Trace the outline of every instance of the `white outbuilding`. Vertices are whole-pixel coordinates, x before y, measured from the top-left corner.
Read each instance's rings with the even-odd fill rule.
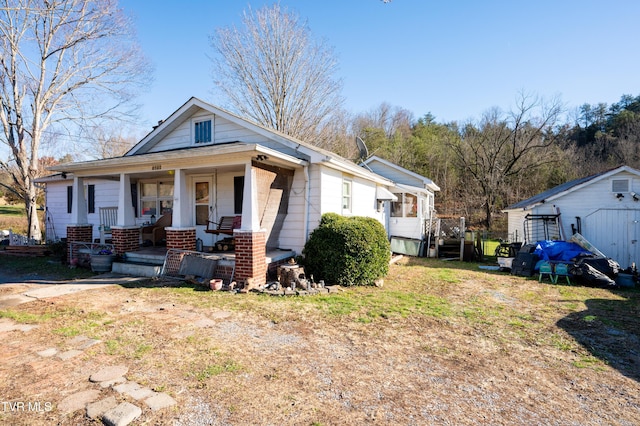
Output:
[[[622,268],[626,268],[639,261],[638,242],[640,238],[640,171],[627,166],[621,166],[604,172],[564,183],[527,199],[509,206],[504,211],[508,216],[508,231],[512,242],[534,243],[541,240],[569,240],[573,234],[579,233],[595,247],[608,257],[618,262]]]

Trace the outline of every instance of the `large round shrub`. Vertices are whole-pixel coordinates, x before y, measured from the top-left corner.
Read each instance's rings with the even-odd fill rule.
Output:
[[[390,257],[390,245],[384,228],[381,223],[372,218],[364,217],[344,217],[334,213],[327,213],[322,216],[320,224],[311,234],[303,250],[303,263],[307,276],[313,276],[315,281],[324,280],[328,285],[335,284],[346,286],[357,285],[373,285],[378,278],[384,277],[388,273]]]

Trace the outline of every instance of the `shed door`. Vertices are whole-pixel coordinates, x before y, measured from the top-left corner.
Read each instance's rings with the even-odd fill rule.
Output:
[[[638,239],[640,235],[640,211],[636,210],[627,210],[603,209],[594,212],[587,216],[584,221],[582,234],[590,242],[607,256],[618,262],[623,269],[629,267],[634,262],[638,263]]]

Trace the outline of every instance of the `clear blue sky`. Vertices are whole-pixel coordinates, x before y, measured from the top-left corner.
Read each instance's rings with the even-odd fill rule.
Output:
[[[548,98],[559,95],[570,110],[584,103],[617,102],[623,94],[640,95],[640,59],[637,30],[640,19],[640,0],[543,0],[531,1],[509,0],[395,0],[386,4],[379,0],[281,0],[280,4],[307,20],[312,34],[334,47],[340,66],[338,77],[343,79],[347,110],[356,113],[369,111],[384,102],[407,109],[417,118],[431,112],[438,122],[479,118],[484,111],[495,106],[508,111],[521,91]],[[142,47],[155,67],[155,79],[148,92],[142,96],[141,124],[146,132],[154,122],[165,118],[193,95],[218,105],[223,103],[213,98],[209,38],[216,28],[240,23],[241,12],[250,4],[255,10],[274,1],[192,0],[165,3],[154,0],[120,0],[120,4],[134,19]]]

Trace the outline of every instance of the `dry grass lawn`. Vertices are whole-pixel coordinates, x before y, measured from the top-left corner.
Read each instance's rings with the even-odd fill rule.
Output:
[[[178,405],[154,413],[146,407],[135,425],[361,425],[487,424],[498,425],[637,425],[640,418],[640,293],[636,290],[613,290],[556,284],[480,270],[475,265],[424,259],[404,259],[392,266],[383,288],[349,288],[332,295],[282,298],[255,294],[239,295],[157,282],[132,288],[114,287],[0,308],[0,320],[37,325],[32,331],[0,332],[0,394],[3,401],[44,401],[53,404],[52,411],[11,413],[0,406],[0,423],[34,425],[100,424],[86,417],[83,409],[64,414],[55,408],[64,397],[85,389],[96,389],[87,375],[105,365],[127,365],[128,379],[173,396]],[[64,352],[77,335],[100,339],[101,343],[68,360],[44,359],[36,353],[52,347]],[[25,286],[0,284],[0,295],[24,291]],[[110,389],[100,389],[102,398],[114,394],[119,401],[128,399]]]

